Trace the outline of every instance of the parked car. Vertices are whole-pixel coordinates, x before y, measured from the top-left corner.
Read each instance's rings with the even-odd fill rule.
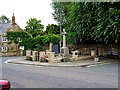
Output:
[[[108,51],[107,56],[112,58],[117,59],[119,58],[119,52],[115,51]]]
[[[7,80],[0,80],[0,90],[10,90],[10,82]]]

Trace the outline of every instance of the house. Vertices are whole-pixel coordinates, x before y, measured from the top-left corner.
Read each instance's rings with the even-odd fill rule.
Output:
[[[15,18],[14,13],[12,17],[12,22],[10,23],[4,23],[0,24],[0,39],[1,45],[0,43],[1,51],[1,55],[5,56],[18,55],[19,55],[19,45],[14,43],[9,43],[9,42],[5,36],[7,32],[19,32],[23,30],[19,27],[19,25],[15,22]],[[21,41],[20,37],[19,40]]]

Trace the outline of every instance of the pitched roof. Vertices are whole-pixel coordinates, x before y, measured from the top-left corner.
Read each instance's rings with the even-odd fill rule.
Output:
[[[6,29],[9,28],[11,24],[9,23],[3,23],[5,24],[0,24],[0,35],[1,35],[8,30]]]

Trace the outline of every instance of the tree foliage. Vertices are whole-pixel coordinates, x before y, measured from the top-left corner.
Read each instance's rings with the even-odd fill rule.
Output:
[[[98,4],[99,6],[100,7],[96,9],[98,10],[96,10],[98,18],[97,18],[96,22],[97,24],[93,33],[92,33],[95,40],[101,42],[105,43],[106,44],[114,44],[112,43],[116,44],[120,43],[119,38],[120,40],[120,26],[119,22],[120,24],[120,20],[119,17],[120,19],[119,13],[120,15],[120,8],[119,10],[118,5],[120,5],[120,4],[118,4],[114,2],[115,3],[102,3]]]
[[[60,34],[60,30],[58,25],[52,24],[48,24],[47,28],[46,26],[46,32],[45,30],[46,34],[52,33],[53,34]]]
[[[54,11],[54,13],[52,13],[52,14],[54,18],[58,23],[60,25],[64,26],[65,25],[67,21],[66,22],[66,18],[68,11],[68,5],[71,3],[69,2],[65,2],[64,3],[62,2],[57,1],[55,3],[54,0],[53,0],[52,5],[52,7]]]
[[[51,42],[54,44],[59,43],[59,34],[58,36],[59,31],[59,27],[57,25],[51,24],[53,25],[49,25],[48,24],[47,29],[46,31],[43,31],[43,25],[40,24],[40,21],[36,20],[38,19],[33,18],[32,19],[28,19],[30,20],[26,23],[28,23],[25,29],[26,30],[24,30],[20,32],[12,32],[8,31],[6,35],[6,36],[9,41],[8,43],[13,43],[13,42],[20,45],[21,46],[25,46],[25,49],[37,50],[41,50],[45,49],[43,48],[45,45],[49,45],[50,41]],[[20,43],[19,39],[19,37],[22,41]]]
[[[64,13],[66,14],[61,14],[64,15],[65,19],[67,22],[65,24],[65,28],[67,32],[67,42],[69,43],[78,45],[79,44],[92,44],[96,43],[105,44],[120,44],[120,23],[120,7],[119,9],[120,3],[114,2],[72,2],[67,5],[63,2],[60,2],[60,4],[58,3],[60,5],[65,5],[61,7],[68,7],[66,8],[61,8],[63,12],[64,11],[68,11]],[[60,7],[53,3],[53,6],[57,6],[56,7],[52,9],[54,9],[54,13],[57,17],[58,16],[60,15],[56,13],[59,9]],[[58,22],[60,22],[59,20]]]
[[[35,37],[39,35],[43,35],[43,31],[44,27],[41,23],[41,20],[37,20],[36,18],[30,18],[27,22],[27,26],[25,27],[25,31],[32,35],[32,37]]]
[[[10,23],[10,21],[8,17],[4,15],[3,14],[0,18],[0,23]]]
[[[34,41],[30,34],[26,33],[28,32],[20,31],[22,32],[7,32],[6,36],[9,42],[7,43],[13,43],[13,42],[20,45],[21,46],[25,46],[25,49],[28,49],[32,48],[33,44],[34,43],[30,43]],[[19,38],[23,41],[21,43],[18,38]]]
[[[60,35],[54,34],[47,34],[45,35],[43,41],[44,39],[44,44],[47,45],[51,42],[54,44],[58,44],[60,40]]]

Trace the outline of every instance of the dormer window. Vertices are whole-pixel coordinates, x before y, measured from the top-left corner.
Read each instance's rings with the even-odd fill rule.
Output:
[[[7,42],[7,37],[2,37],[2,42]]]

